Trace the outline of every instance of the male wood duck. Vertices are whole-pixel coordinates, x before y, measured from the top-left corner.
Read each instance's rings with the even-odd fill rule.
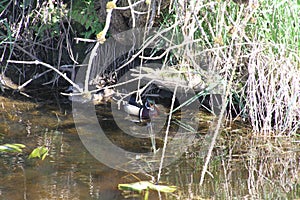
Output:
[[[125,112],[131,115],[138,117],[140,121],[150,119],[159,115],[159,110],[157,106],[155,105],[155,101],[149,98],[148,97],[143,105],[139,104],[141,103],[136,102],[136,98],[133,94],[130,98],[129,102],[125,105],[124,104],[124,108]]]

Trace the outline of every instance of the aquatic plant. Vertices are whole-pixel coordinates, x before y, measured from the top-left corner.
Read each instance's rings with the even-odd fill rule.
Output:
[[[42,160],[44,160],[48,154],[49,150],[48,148],[43,146],[40,146],[36,148],[30,153],[31,154],[27,157],[30,159],[34,158],[38,158]]]
[[[0,152],[15,153],[20,153],[24,150],[21,150],[26,147],[24,144],[21,144],[15,143],[13,144],[6,144],[0,145]]]
[[[0,145],[0,152],[11,153],[23,153],[23,148],[27,147],[23,144],[14,143],[12,144],[6,144]],[[49,150],[45,147],[42,146],[35,148],[30,154],[28,157],[29,159],[36,158],[41,158],[39,159],[44,160],[48,154]]]
[[[153,190],[159,192],[167,193],[171,193],[176,191],[176,186],[170,186],[154,184],[148,181],[140,181],[138,182],[126,184],[120,184],[118,185],[118,189],[124,191],[135,191],[141,194],[143,193],[144,200],[148,200],[149,198],[149,190]]]

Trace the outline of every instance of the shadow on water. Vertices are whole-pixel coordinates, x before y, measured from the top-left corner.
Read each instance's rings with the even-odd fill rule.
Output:
[[[0,144],[9,143],[22,143],[27,146],[22,154],[0,154],[0,199],[100,199],[109,200],[125,198],[117,188],[119,183],[129,183],[141,180],[149,180],[157,175],[156,171],[149,174],[130,174],[110,169],[91,156],[82,144],[77,134],[72,117],[72,109],[69,101],[60,99],[56,102],[31,102],[22,100],[13,100],[0,96],[0,131],[1,135]],[[169,185],[175,185],[179,188],[174,194],[162,195],[162,199],[275,199],[281,198],[290,199],[300,198],[300,157],[299,140],[285,137],[264,139],[252,136],[244,124],[235,124],[224,129],[214,150],[214,154],[207,172],[204,185],[200,186],[199,183],[203,162],[205,155],[204,142],[207,128],[211,120],[199,115],[200,121],[200,128],[193,144],[181,158],[171,165],[163,169],[161,181]],[[122,147],[135,151],[149,151],[151,146],[150,140],[138,139],[122,135],[121,130],[116,128],[116,124],[110,112],[109,103],[97,107],[98,118],[102,124],[106,124],[106,130],[111,140]],[[26,159],[30,152],[40,144],[50,148],[49,156],[44,160]],[[160,199],[155,192],[150,193],[149,199]],[[134,197],[128,199],[141,199],[141,197]],[[158,139],[158,146],[163,143]]]

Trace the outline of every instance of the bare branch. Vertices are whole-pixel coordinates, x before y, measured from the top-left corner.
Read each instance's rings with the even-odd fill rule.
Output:
[[[9,63],[23,64],[34,65],[42,65],[53,70],[58,74],[61,76],[67,81],[74,87],[79,91],[82,92],[82,88],[81,88],[75,83],[64,74],[54,67],[48,64],[37,60],[33,61],[21,61],[11,60],[6,61]],[[25,82],[27,83],[26,85],[29,83]]]

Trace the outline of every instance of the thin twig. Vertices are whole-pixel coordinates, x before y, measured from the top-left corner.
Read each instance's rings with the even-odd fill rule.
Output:
[[[157,177],[157,182],[159,182],[161,176],[163,165],[163,163],[164,159],[167,146],[168,138],[169,131],[172,117],[172,112],[170,112],[169,115],[167,127],[165,133],[164,142],[162,150],[162,154],[161,156],[159,169]],[[176,84],[173,94],[172,101],[172,102],[170,110],[171,111],[173,110],[176,98],[177,86]]]
[[[35,76],[24,83],[18,87],[18,91],[19,89],[20,91],[30,83],[34,80],[46,74],[46,73],[50,73],[48,72],[52,71],[52,69],[48,69],[50,70],[47,70],[40,74],[35,75]]]
[[[133,4],[129,4],[129,6],[119,7],[113,8],[117,10],[122,10],[133,9],[133,7],[134,7],[141,3],[145,2],[145,0],[141,0],[137,2],[136,2]]]
[[[54,67],[48,64],[37,60],[33,61],[20,61],[12,60],[8,60],[7,63],[25,64],[34,65],[32,64],[38,65],[39,65],[39,64],[44,66],[53,70],[58,74],[61,76],[67,81],[74,87],[79,91],[82,92],[82,88],[81,88],[75,83],[64,74]]]
[[[77,44],[79,41],[84,42],[90,42],[93,43],[98,41],[94,39],[92,39],[80,38],[76,37],[74,39],[76,42]]]
[[[152,25],[153,27],[156,11],[156,0],[152,0],[151,3],[151,13],[150,18],[148,24],[148,28],[147,26],[148,30],[150,28],[152,28]]]
[[[132,6],[131,0],[128,0],[128,2],[131,12],[132,23],[132,27],[135,28],[136,23],[134,22],[136,21],[135,18],[135,14],[134,10]]]
[[[116,72],[117,72],[126,66],[139,56],[146,48],[150,46],[153,41],[159,37],[159,35],[160,35],[169,31],[174,28],[179,24],[177,23],[176,23],[171,26],[172,27],[167,28],[156,34],[144,45],[142,47],[137,53],[132,56],[130,60],[129,60],[117,69],[116,68]]]

